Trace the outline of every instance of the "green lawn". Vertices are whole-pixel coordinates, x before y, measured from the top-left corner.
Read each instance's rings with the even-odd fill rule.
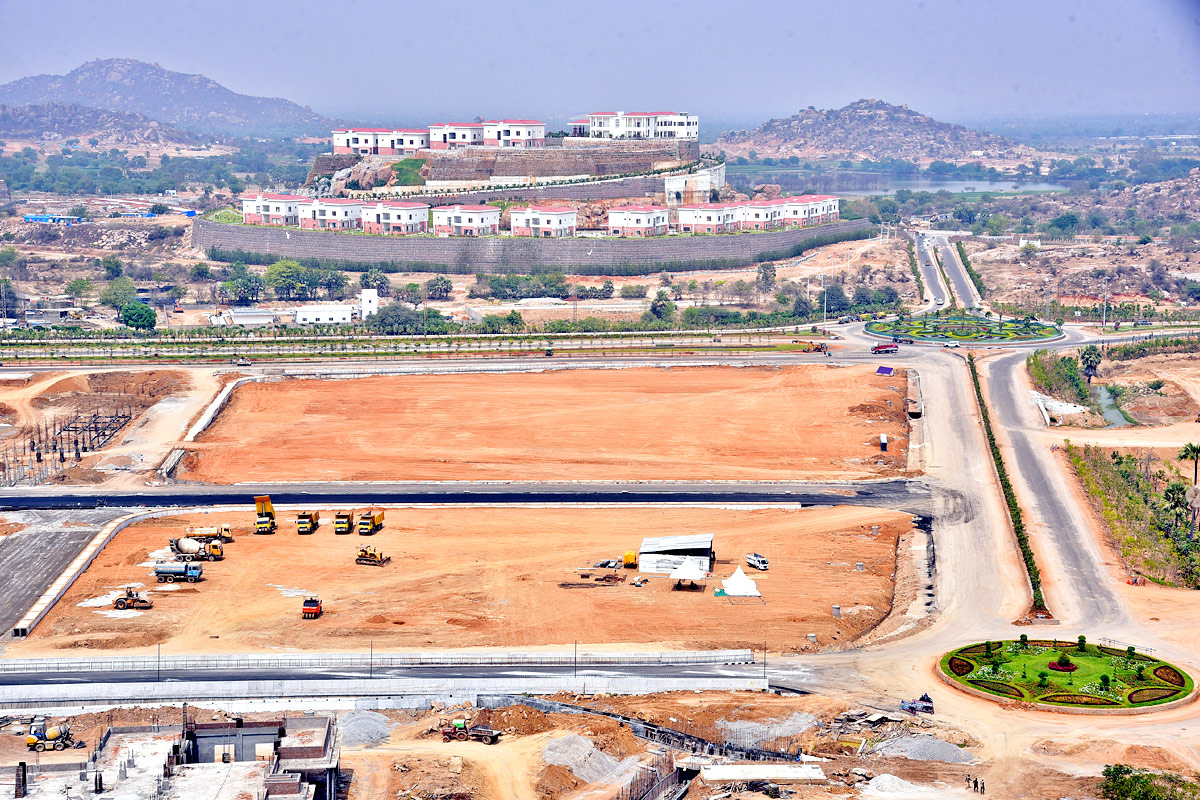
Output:
[[[1007,319],[1003,321],[959,313],[951,315],[930,314],[873,322],[865,326],[868,332],[889,336],[897,336],[940,341],[957,341],[965,343],[990,343],[1047,340],[1059,335],[1059,331],[1052,326],[1033,321]]]
[[[1081,652],[1076,642],[1032,639],[1024,644],[1013,640],[993,642],[990,655],[984,643],[967,646],[943,655],[940,666],[943,672],[957,682],[1001,698],[1068,706],[1104,708],[1125,708],[1157,705],[1186,697],[1194,687],[1192,678],[1174,666],[1145,654],[1136,653],[1131,657],[1126,650],[1087,644]],[[1071,672],[1058,671],[1050,667],[1065,652],[1076,669]],[[1109,688],[1104,688],[1102,676],[1109,677]],[[1142,666],[1142,677],[1137,676],[1137,666]]]

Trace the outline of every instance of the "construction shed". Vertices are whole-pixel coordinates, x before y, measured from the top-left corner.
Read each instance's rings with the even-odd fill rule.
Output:
[[[715,558],[712,534],[696,534],[690,535],[644,538],[639,551],[638,562],[639,571],[643,573],[668,574],[686,562],[694,565],[706,573],[710,572]]]

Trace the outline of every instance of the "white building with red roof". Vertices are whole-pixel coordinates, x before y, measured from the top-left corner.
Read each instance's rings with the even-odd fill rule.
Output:
[[[532,206],[525,208],[513,208],[510,213],[510,226],[513,237],[556,238],[571,237],[575,235],[577,223],[577,212],[574,208],[559,206],[546,206],[536,207]]]
[[[440,236],[485,236],[498,234],[501,211],[497,206],[455,205],[436,207],[432,209],[433,225],[434,232]]]
[[[483,122],[483,144],[487,146],[520,148],[535,148],[544,146],[546,123],[537,120],[503,119]]]
[[[642,237],[662,235],[668,233],[668,208],[649,205],[631,205],[611,208],[608,212],[608,235],[624,237]]]
[[[428,232],[430,205],[413,201],[380,201],[364,205],[361,214],[363,229],[369,233],[404,235],[424,233]]]
[[[698,117],[684,112],[662,111],[650,112],[601,111],[587,114],[589,135],[594,138],[623,139],[682,139],[697,140],[699,133],[699,124]]]
[[[840,216],[840,203],[838,197],[827,195],[800,195],[783,198],[779,201],[781,205],[781,222],[786,225],[803,227],[837,221]]]
[[[442,123],[429,125],[429,145],[431,149],[437,150],[456,149],[469,146],[482,146],[484,142],[484,123]]]
[[[739,203],[736,208],[736,222],[738,230],[764,230],[782,226],[782,198],[770,200],[764,199]]]
[[[678,229],[685,233],[699,233],[712,234],[729,233],[737,230],[737,204],[729,203],[705,203],[680,206],[677,211],[678,215]]]
[[[243,220],[245,224],[262,225],[295,226],[299,223],[298,210],[300,204],[310,202],[308,197],[283,194],[258,193],[251,196],[246,196],[241,199]]]
[[[362,210],[366,203],[360,200],[336,198],[316,198],[299,205],[299,226],[303,229],[326,230],[337,230],[358,229],[362,227]]]

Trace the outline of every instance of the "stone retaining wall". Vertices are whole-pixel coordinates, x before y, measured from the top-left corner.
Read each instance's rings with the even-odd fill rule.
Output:
[[[524,176],[547,177],[570,175],[604,176],[638,172],[687,164],[699,160],[697,142],[661,141],[618,141],[582,146],[524,149],[471,147],[456,151],[436,151],[427,158],[429,180],[486,180],[494,176]]]
[[[824,235],[865,233],[873,227],[868,220],[842,221],[812,228],[723,235],[672,236],[647,239],[591,238],[540,239],[503,237],[469,238],[396,237],[236,225],[198,219],[193,224],[193,244],[200,249],[238,250],[287,258],[308,258],[333,263],[388,263],[436,270],[440,267],[456,272],[527,270],[536,267],[581,271],[585,274],[604,274],[603,269],[645,268],[647,272],[667,266],[730,267],[750,265],[765,254],[787,250]]]

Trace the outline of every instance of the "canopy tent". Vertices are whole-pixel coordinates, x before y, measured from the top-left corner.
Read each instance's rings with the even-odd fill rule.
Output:
[[[739,566],[729,578],[722,580],[722,587],[721,594],[729,598],[730,602],[734,602],[734,598],[757,598],[760,602],[764,602],[755,581],[749,578]]]
[[[694,581],[705,580],[708,574],[703,570],[693,561],[689,560],[683,562],[672,570],[669,576],[670,580],[683,581]]]

